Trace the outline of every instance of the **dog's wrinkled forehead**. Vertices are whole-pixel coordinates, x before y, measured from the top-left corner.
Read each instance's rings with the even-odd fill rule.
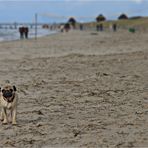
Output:
[[[4,90],[8,90],[12,89],[13,91],[13,86],[9,85],[7,85],[3,87]]]

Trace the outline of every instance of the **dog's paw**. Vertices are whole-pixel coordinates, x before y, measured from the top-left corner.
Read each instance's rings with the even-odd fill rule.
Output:
[[[12,122],[12,125],[17,125],[17,122]]]
[[[0,121],[4,121],[4,116],[3,118],[2,112],[0,116]]]
[[[4,125],[8,124],[8,122],[4,122],[3,120],[2,124]]]
[[[0,117],[0,121],[3,121],[5,119],[1,118]]]

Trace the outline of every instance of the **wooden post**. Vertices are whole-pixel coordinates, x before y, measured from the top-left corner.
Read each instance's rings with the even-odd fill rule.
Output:
[[[37,40],[37,27],[38,21],[37,23],[38,19],[37,21],[38,17],[37,12],[35,15],[35,40]]]

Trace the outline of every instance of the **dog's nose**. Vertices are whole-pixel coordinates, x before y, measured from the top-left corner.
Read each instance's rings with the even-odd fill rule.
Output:
[[[10,91],[7,91],[2,95],[6,98],[12,97],[12,93]]]

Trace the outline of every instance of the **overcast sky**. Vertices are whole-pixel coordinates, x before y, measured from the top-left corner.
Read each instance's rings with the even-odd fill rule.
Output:
[[[76,19],[82,22],[87,21],[93,21],[97,15],[102,14],[106,16],[108,20],[113,19],[117,19],[117,18],[121,13],[125,13],[129,16],[148,16],[148,0],[0,0],[0,22],[33,22],[35,13],[39,14],[38,15],[38,21],[43,22],[55,22],[66,21],[68,17],[72,17],[70,16],[76,17]]]

